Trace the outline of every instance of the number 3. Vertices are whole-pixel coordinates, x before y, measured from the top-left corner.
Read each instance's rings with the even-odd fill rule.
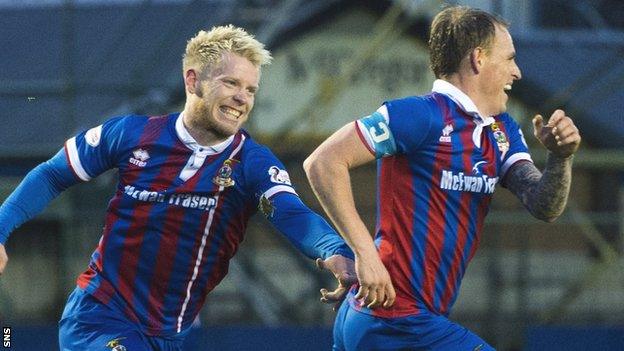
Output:
[[[380,133],[378,133],[376,128],[372,126],[369,130],[372,140],[376,143],[380,143],[386,140],[390,137],[390,132],[386,124],[382,122],[378,122],[378,127],[383,131]]]

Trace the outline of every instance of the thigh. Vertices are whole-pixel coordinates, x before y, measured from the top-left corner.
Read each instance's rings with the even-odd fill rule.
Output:
[[[332,351],[345,351],[343,334],[345,317],[349,308],[349,304],[345,299],[341,304],[336,316],[333,329],[333,344]]]
[[[59,344],[62,351],[84,350],[129,351],[153,351],[147,339],[135,324],[131,323],[122,315],[107,306],[103,305],[89,294],[77,289],[70,296],[59,325]]]
[[[109,323],[105,320],[99,322],[87,321],[71,317],[63,319],[60,323],[59,334],[59,344],[62,351],[86,350],[119,351],[153,351],[140,331],[126,328],[119,324]]]
[[[428,324],[429,326],[422,335],[421,342],[427,345],[427,349],[445,351],[494,351],[495,349],[476,334],[464,327],[442,316],[434,316]]]
[[[334,350],[347,351],[376,350],[382,351],[399,350],[406,349],[402,345],[401,335],[397,334],[384,323],[383,319],[375,317],[371,315],[357,311],[345,301],[341,309],[342,314],[341,318],[339,334],[340,336],[341,348],[336,348],[336,329],[334,337],[335,343]],[[338,315],[335,325],[339,324]]]
[[[182,351],[184,343],[185,338],[188,333],[183,331],[183,335],[175,338],[159,337],[147,337],[149,345],[150,345],[152,350],[163,351]],[[128,351],[133,351],[129,349],[128,349]]]
[[[396,350],[414,351],[421,350],[450,351],[490,351],[495,350],[482,339],[467,329],[458,324],[453,322],[442,316],[429,315],[425,313],[415,316],[391,319],[374,317],[374,316],[356,311],[348,305],[340,322],[341,328],[342,348],[337,348],[334,344],[334,350],[344,350],[348,351],[371,350],[385,351]],[[335,330],[334,336],[335,344],[337,339]],[[339,321],[337,316],[337,326]]]

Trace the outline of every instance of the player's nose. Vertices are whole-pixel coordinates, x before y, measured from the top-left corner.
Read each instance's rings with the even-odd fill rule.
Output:
[[[514,61],[512,75],[514,78],[514,80],[520,80],[522,77],[521,71],[517,64]]]

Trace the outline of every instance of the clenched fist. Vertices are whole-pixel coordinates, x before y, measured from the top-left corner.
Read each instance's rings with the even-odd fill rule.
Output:
[[[557,156],[564,158],[569,157],[575,153],[580,145],[581,139],[578,129],[574,124],[571,118],[567,116],[563,110],[558,109],[554,111],[546,125],[544,125],[543,117],[538,114],[533,118],[534,134],[537,139],[550,151]]]

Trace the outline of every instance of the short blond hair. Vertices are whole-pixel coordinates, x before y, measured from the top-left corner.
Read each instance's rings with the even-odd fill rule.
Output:
[[[253,64],[258,67],[271,63],[272,57],[269,51],[265,49],[264,44],[261,43],[243,29],[230,24],[225,26],[215,26],[209,31],[201,30],[192,38],[188,41],[182,62],[184,72],[191,68],[196,69],[203,73],[207,68],[207,72],[211,72],[214,68],[218,67],[222,60],[225,53],[230,52],[241,56],[247,59]]]
[[[429,39],[430,65],[437,79],[447,77],[459,71],[462,60],[477,47],[483,47],[487,52],[490,48],[495,36],[496,25],[506,29],[510,26],[501,18],[481,10],[465,6],[449,6],[436,15],[432,22]]]

